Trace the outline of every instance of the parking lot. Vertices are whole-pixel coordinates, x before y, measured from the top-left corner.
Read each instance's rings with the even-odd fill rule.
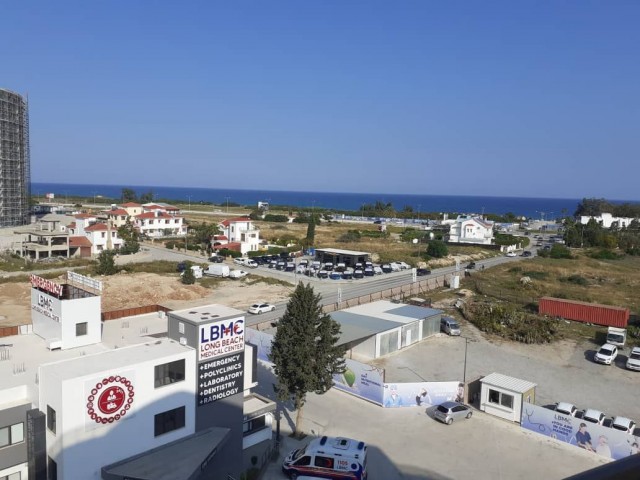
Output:
[[[522,429],[516,424],[495,418],[476,410],[472,418],[447,426],[433,420],[428,409],[416,407],[396,409],[385,409],[336,391],[331,391],[323,396],[311,395],[303,411],[303,431],[319,435],[343,435],[366,441],[370,444],[369,479],[380,480],[400,478],[417,479],[496,479],[562,478],[607,462],[596,455]],[[640,385],[640,373],[623,369],[624,359],[611,366],[596,364],[591,360],[596,344],[567,342],[538,346],[486,340],[480,332],[463,322],[463,337],[436,336],[376,362],[386,369],[386,382],[407,382],[457,380],[465,376],[464,367],[465,345],[467,349],[466,380],[472,380],[494,371],[537,383],[536,404],[551,405],[558,401],[569,401],[582,409],[593,408],[603,411],[609,416],[620,415],[640,419],[637,397]],[[282,419],[283,443],[281,456],[305,443],[286,438],[296,414],[290,412]],[[260,373],[263,393],[269,395],[273,378],[268,370],[262,368]],[[269,466],[267,479],[286,478],[279,470],[279,462]]]

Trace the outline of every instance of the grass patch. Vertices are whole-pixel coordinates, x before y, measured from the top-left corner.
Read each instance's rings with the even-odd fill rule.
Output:
[[[246,285],[253,285],[263,283],[261,284],[289,287],[293,288],[295,285],[287,281],[275,278],[270,277],[256,276],[247,277]]]
[[[589,283],[587,279],[580,275],[575,274],[567,277],[564,277],[560,278],[560,281],[574,284],[576,285],[585,286],[589,285]]]

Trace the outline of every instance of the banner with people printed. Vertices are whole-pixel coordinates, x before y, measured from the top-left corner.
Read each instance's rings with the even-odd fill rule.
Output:
[[[638,453],[639,438],[630,433],[594,423],[578,418],[567,415],[539,406],[524,402],[522,411],[521,420],[521,427],[532,431],[578,447],[602,456],[616,460]]]
[[[384,387],[383,406],[387,408],[404,407],[420,407],[438,405],[446,401],[455,401],[462,402],[464,397],[464,384],[457,381],[450,381],[446,382],[430,382],[408,383],[385,383]]]

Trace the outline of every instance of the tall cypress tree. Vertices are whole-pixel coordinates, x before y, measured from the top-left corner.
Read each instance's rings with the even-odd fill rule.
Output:
[[[315,294],[313,289],[309,284],[305,286],[300,282],[293,293],[283,316],[279,322],[272,346],[270,359],[274,364],[275,373],[278,378],[277,393],[281,401],[292,399],[297,412],[294,435],[298,434],[307,392],[323,394],[333,386],[332,378],[334,373],[343,373],[345,368],[343,356],[345,349],[336,345],[340,334],[340,325],[329,316],[323,313],[320,302],[321,296]]]

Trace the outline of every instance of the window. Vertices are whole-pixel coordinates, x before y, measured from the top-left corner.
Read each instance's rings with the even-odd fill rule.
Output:
[[[489,392],[489,402],[500,405],[509,409],[513,409],[513,404],[514,396],[498,391],[490,389]]]
[[[185,360],[181,359],[176,361],[155,366],[155,380],[154,382],[155,388],[185,380]]]
[[[180,334],[184,334],[185,332],[185,327],[183,322],[179,322],[178,329]]]
[[[305,456],[301,458],[294,463],[295,466],[305,466],[310,465],[310,458],[309,456]]]
[[[257,417],[248,421],[243,423],[243,436],[247,436],[266,427],[266,418],[263,414],[263,416]]]
[[[76,336],[82,336],[87,335],[88,322],[83,322],[81,323],[77,323],[76,326]]]
[[[0,480],[21,480],[21,472],[17,472],[13,473],[8,475],[9,476],[4,476],[0,477]]]
[[[57,480],[57,463],[50,457],[48,457],[47,472],[47,479],[50,480]]]
[[[47,415],[46,413],[47,421],[47,427],[51,432],[55,434],[56,432],[56,411],[48,405],[47,406]]]
[[[185,427],[185,407],[183,406],[178,408],[174,409],[155,415],[154,420],[154,435],[157,436]]]
[[[330,457],[316,456],[314,462],[315,466],[324,468],[333,469],[333,458]]]

